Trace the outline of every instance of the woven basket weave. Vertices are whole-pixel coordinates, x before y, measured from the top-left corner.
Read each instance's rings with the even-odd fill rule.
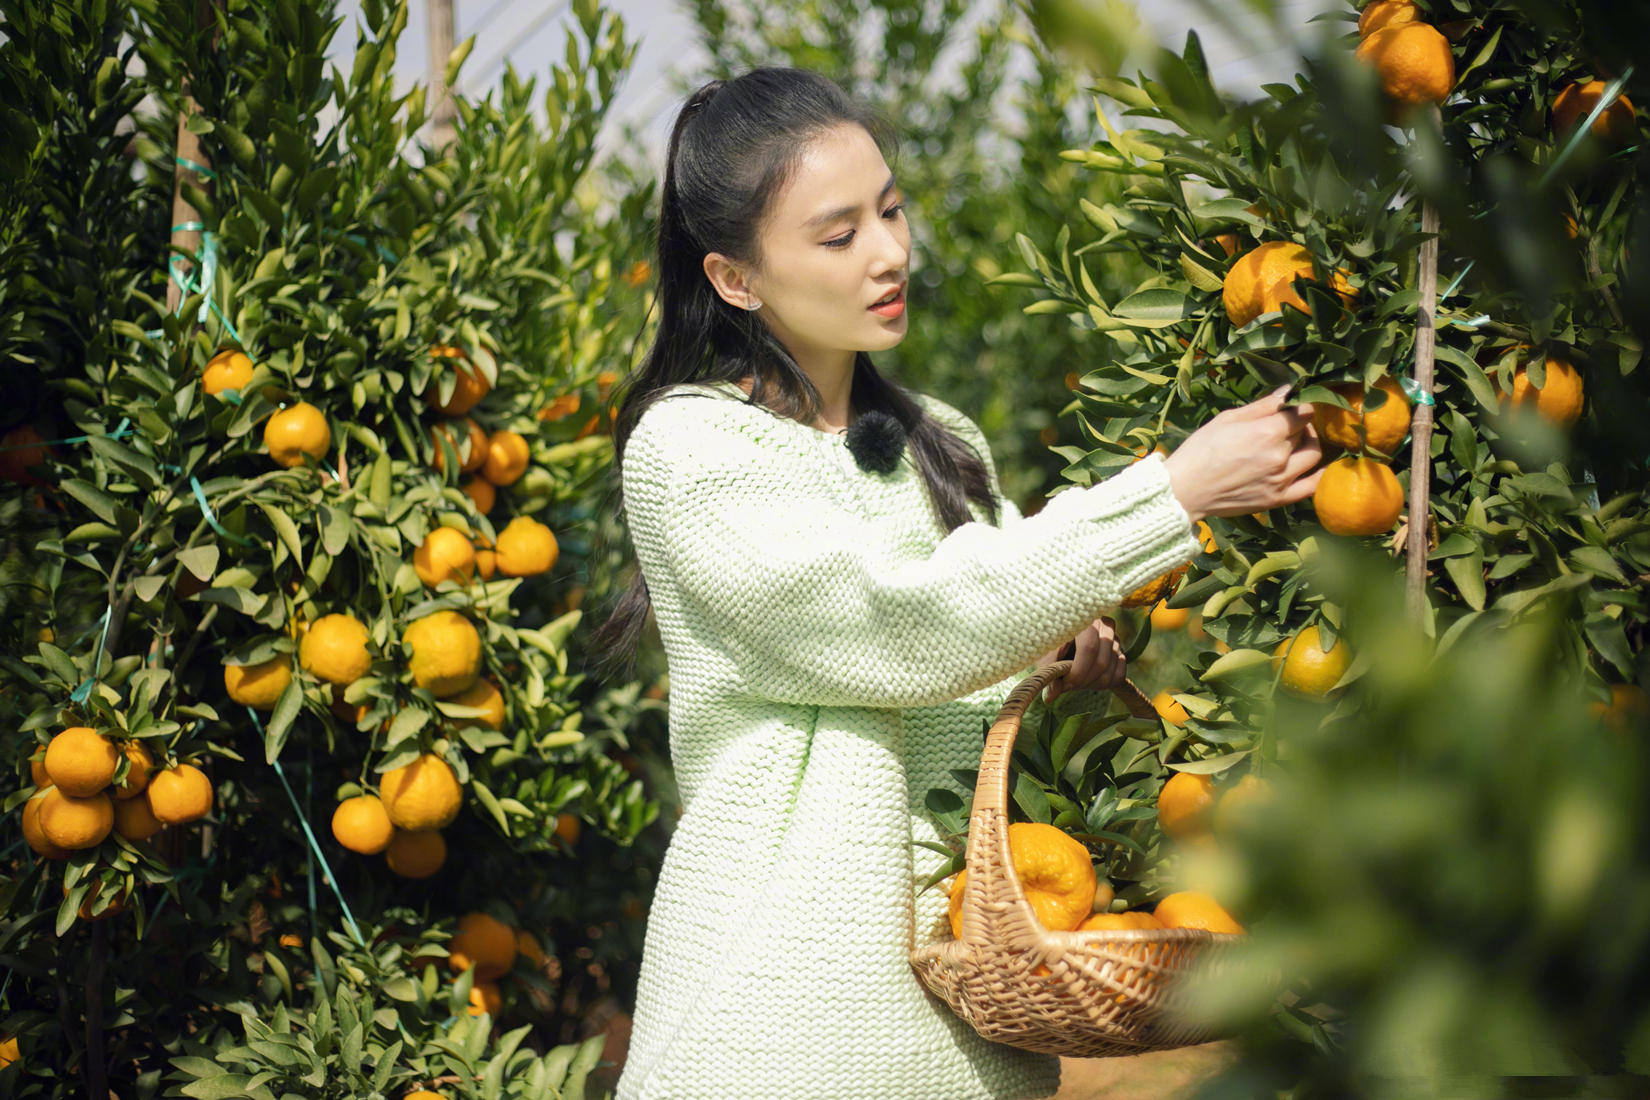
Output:
[[[987,736],[975,791],[968,838],[960,939],[939,942],[911,952],[911,963],[921,982],[986,1039],[1029,1050],[1071,1057],[1102,1057],[1189,1045],[1215,1037],[1187,1019],[1184,1010],[1196,991],[1186,978],[1193,968],[1210,974],[1241,936],[1190,929],[1048,932],[1036,919],[1014,871],[1008,849],[1008,764],[1023,715],[1045,685],[1069,671],[1072,662],[1061,661],[1039,669],[1012,690]],[[1157,712],[1133,684],[1126,681],[1114,690],[1135,716],[1155,718]]]

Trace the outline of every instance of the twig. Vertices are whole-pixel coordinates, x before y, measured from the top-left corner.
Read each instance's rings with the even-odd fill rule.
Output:
[[[1419,249],[1419,301],[1416,315],[1414,380],[1416,387],[1416,403],[1411,426],[1411,456],[1407,552],[1406,605],[1409,614],[1419,623],[1425,611],[1425,584],[1428,547],[1426,520],[1429,514],[1430,444],[1434,419],[1433,394],[1439,222],[1437,210],[1429,200],[1422,200],[1422,231],[1426,238]],[[1436,125],[1437,113],[1434,107],[1432,117]]]

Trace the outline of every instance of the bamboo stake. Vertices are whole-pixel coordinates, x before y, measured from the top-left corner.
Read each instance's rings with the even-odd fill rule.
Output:
[[[1415,408],[1411,424],[1411,459],[1407,535],[1406,607],[1410,615],[1419,623],[1425,611],[1425,588],[1429,519],[1430,445],[1434,420],[1434,407],[1431,400],[1434,382],[1435,323],[1437,283],[1439,215],[1432,203],[1424,199],[1422,209],[1422,232],[1427,235],[1419,254],[1419,300],[1416,319],[1414,380],[1417,390]]]
[[[191,165],[210,170],[210,162],[201,149],[200,138],[187,127],[188,120],[199,108],[185,82],[183,106],[178,115],[171,238],[172,251],[168,258],[167,309],[176,315],[183,298],[181,279],[186,277],[194,265],[202,243],[201,230],[182,227],[199,224],[200,213],[184,198],[182,188],[186,181],[205,189],[211,185],[208,178]],[[203,33],[214,26],[214,0],[196,0],[197,31]]]

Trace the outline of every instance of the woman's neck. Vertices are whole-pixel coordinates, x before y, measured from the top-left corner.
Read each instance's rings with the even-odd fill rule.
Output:
[[[846,430],[852,421],[851,396],[852,376],[851,372],[840,378],[834,386],[822,385],[819,379],[809,376],[819,393],[821,402],[819,415],[811,426],[817,430],[834,433]],[[752,392],[754,381],[749,375],[738,380],[737,384],[748,395]]]

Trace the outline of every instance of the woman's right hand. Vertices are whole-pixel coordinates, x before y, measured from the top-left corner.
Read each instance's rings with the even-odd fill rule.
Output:
[[[1248,514],[1304,500],[1315,491],[1321,471],[1316,470],[1323,453],[1313,425],[1311,404],[1286,406],[1288,387],[1282,387],[1258,401],[1219,413],[1192,434],[1164,460],[1174,494],[1192,519]]]

